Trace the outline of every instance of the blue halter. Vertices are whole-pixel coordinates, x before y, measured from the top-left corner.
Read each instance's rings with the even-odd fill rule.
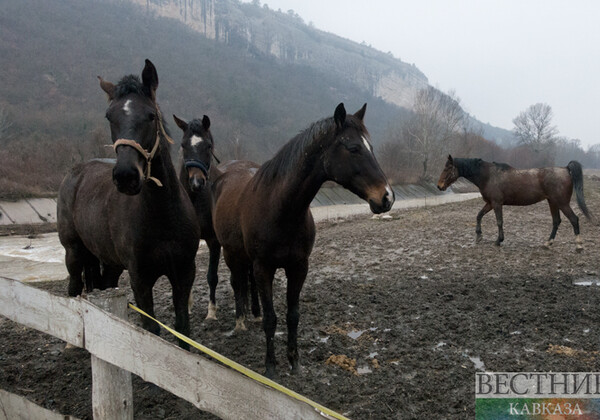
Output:
[[[205,177],[208,177],[209,166],[208,166],[201,161],[196,159],[188,159],[190,160],[185,160],[185,167],[188,168],[194,167],[200,169],[203,173]]]

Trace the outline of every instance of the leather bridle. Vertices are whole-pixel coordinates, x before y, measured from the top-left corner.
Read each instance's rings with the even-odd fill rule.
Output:
[[[151,162],[159,148],[161,133],[170,144],[174,143],[164,128],[161,112],[155,103],[155,108],[157,120],[156,140],[151,150],[149,151],[143,148],[140,143],[134,140],[122,138],[116,140],[113,146],[115,153],[118,146],[128,146],[134,148],[146,161],[146,167],[144,175],[144,180],[152,180],[157,186],[162,187],[162,183],[158,178],[151,176]]]

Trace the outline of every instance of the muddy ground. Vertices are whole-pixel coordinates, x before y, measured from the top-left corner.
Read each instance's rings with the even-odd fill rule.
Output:
[[[577,255],[571,226],[565,218],[552,249],[542,247],[551,229],[551,218],[546,203],[523,208],[505,208],[505,244],[495,247],[496,228],[493,213],[483,218],[484,241],[475,245],[475,217],[482,205],[481,200],[392,213],[393,220],[373,220],[367,217],[319,225],[308,277],[301,298],[301,317],[298,340],[302,367],[300,376],[289,376],[285,354],[285,283],[279,271],[275,283],[276,309],[279,321],[276,343],[280,383],[352,418],[455,419],[474,418],[474,383],[476,371],[600,371],[600,288],[574,285],[574,281],[599,277],[600,228],[582,217],[581,226],[585,250]],[[45,407],[82,418],[91,418],[91,377],[89,353],[80,349],[64,350],[64,342],[0,318],[0,388],[22,395]],[[221,262],[217,301],[219,305],[218,321],[204,321],[207,305],[207,248],[198,256],[198,271],[192,320],[192,338],[253,369],[263,373],[264,338],[260,323],[249,322],[249,331],[231,335],[234,324],[234,309],[227,268]],[[135,418],[143,419],[187,419],[214,418],[169,394],[134,377]],[[157,317],[173,325],[173,313],[168,282],[161,279],[155,289]],[[589,208],[600,217],[600,180],[587,178],[586,195]],[[57,294],[66,295],[65,280],[38,285]],[[138,314],[130,313],[130,321],[139,324]],[[347,363],[327,363],[328,359]],[[129,290],[126,279],[121,284]]]

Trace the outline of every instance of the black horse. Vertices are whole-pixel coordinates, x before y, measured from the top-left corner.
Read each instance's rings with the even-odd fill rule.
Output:
[[[298,370],[297,331],[299,319],[299,296],[308,271],[308,261],[315,238],[315,226],[309,205],[325,181],[332,179],[368,202],[374,214],[390,211],[394,200],[394,194],[376,160],[363,119],[366,111],[366,105],[353,115],[347,115],[343,104],[338,104],[333,117],[318,122],[291,140],[270,160],[262,165],[255,175],[247,170],[232,170],[220,177],[215,183],[216,201],[213,217],[215,231],[224,251],[225,260],[231,271],[232,283],[236,295],[241,294],[246,286],[249,269],[253,269],[260,295],[263,311],[263,326],[267,341],[266,376],[275,375],[274,337],[277,319],[274,309],[272,285],[276,268],[284,268],[287,279],[287,316],[288,338],[287,356],[294,373]],[[236,306],[236,318],[244,317]]]
[[[116,164],[99,161],[92,161],[76,166],[64,179],[59,190],[57,222],[59,237],[66,251],[66,263],[70,278],[68,294],[75,297],[83,290],[82,272],[89,292],[96,284],[100,287],[116,287],[120,275],[124,269],[128,270],[135,299],[138,306],[150,315],[154,315],[152,288],[160,275],[166,275],[171,283],[176,317],[174,329],[187,336],[190,330],[188,307],[192,285],[195,277],[195,258],[199,241],[199,230],[192,204],[179,181],[170,157],[168,138],[156,100],[158,77],[154,65],[147,59],[142,74],[142,81],[135,75],[126,76],[116,85],[100,79],[100,84],[110,100],[106,116],[110,124],[113,146],[116,152]],[[159,326],[144,316],[142,320],[144,328],[158,334]]]
[[[209,288],[209,304],[206,319],[217,320],[216,289],[218,282],[218,270],[221,248],[213,228],[212,213],[214,203],[212,188],[212,182],[225,172],[234,169],[256,169],[260,166],[251,161],[231,161],[223,164],[218,167],[212,164],[212,159],[217,160],[214,154],[214,141],[210,128],[211,123],[209,117],[204,115],[202,119],[194,119],[187,122],[173,115],[174,121],[183,132],[183,136],[181,144],[181,157],[179,178],[195,209],[200,228],[200,237],[205,240],[209,250],[209,263],[207,277]],[[258,300],[258,295],[252,275],[251,278],[252,311],[255,317],[260,317],[260,306]]]

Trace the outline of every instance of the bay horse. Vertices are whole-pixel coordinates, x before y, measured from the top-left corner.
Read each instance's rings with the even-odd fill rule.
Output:
[[[277,320],[273,305],[273,292],[272,285],[276,268],[284,268],[287,279],[287,355],[293,374],[298,371],[297,331],[299,319],[299,296],[308,271],[308,260],[315,240],[315,226],[309,206],[324,181],[333,180],[368,202],[373,213],[389,212],[394,201],[394,194],[376,160],[363,119],[366,111],[366,104],[354,115],[347,115],[342,102],[335,110],[334,116],[317,122],[287,142],[272,159],[263,164],[254,175],[248,170],[230,170],[215,182],[216,203],[213,218],[215,231],[222,246],[225,260],[230,270],[235,294],[243,293],[249,268],[252,268],[259,291],[263,312],[263,327],[266,337],[266,376],[273,377],[277,371],[274,349],[274,337]],[[243,323],[243,315],[236,304],[236,318]]]
[[[179,168],[179,178],[183,187],[193,204],[200,229],[200,238],[205,240],[209,251],[209,264],[207,274],[207,280],[209,287],[209,303],[206,319],[217,320],[216,289],[218,282],[218,267],[221,251],[221,246],[213,229],[212,214],[214,203],[212,189],[213,180],[222,175],[225,171],[233,169],[257,169],[259,165],[249,161],[231,161],[218,166],[212,165],[213,158],[219,163],[214,154],[214,141],[210,128],[211,122],[209,117],[204,115],[202,119],[194,119],[188,122],[173,115],[175,123],[183,131]],[[250,286],[252,298],[252,311],[255,317],[260,317],[260,308],[257,291],[252,276]]]
[[[576,243],[576,252],[584,250],[580,236],[579,219],[570,206],[571,197],[574,188],[578,206],[587,218],[592,219],[584,200],[583,189],[583,176],[581,164],[576,161],[572,161],[565,167],[557,167],[530,169],[516,169],[504,163],[486,162],[481,159],[465,158],[453,158],[449,155],[436,187],[443,191],[460,177],[466,178],[478,187],[486,204],[477,215],[476,236],[477,243],[482,239],[481,222],[483,216],[493,209],[495,213],[498,227],[498,236],[495,244],[499,246],[504,241],[502,206],[507,205],[522,206],[531,205],[544,200],[548,201],[553,221],[553,227],[549,238],[545,245],[547,247],[551,246],[555,238],[557,230],[561,222],[559,210],[568,218],[573,227]]]
[[[156,100],[158,77],[154,65],[146,59],[141,80],[135,75],[124,76],[116,86],[99,77],[102,90],[108,95],[109,103],[106,117],[110,124],[113,147],[116,153],[116,164],[95,160],[75,166],[63,181],[59,189],[57,223],[59,238],[66,251],[66,264],[69,274],[68,294],[73,297],[83,292],[82,271],[85,277],[88,292],[96,284],[106,287],[116,287],[121,273],[127,269],[136,303],[142,310],[154,316],[152,288],[160,275],[166,275],[171,283],[175,315],[175,329],[186,336],[190,331],[188,305],[195,274],[195,258],[199,241],[199,230],[193,207],[178,178],[169,153],[169,141]],[[143,316],[143,328],[159,335],[159,326]],[[180,341],[180,347],[189,348],[186,344]]]

